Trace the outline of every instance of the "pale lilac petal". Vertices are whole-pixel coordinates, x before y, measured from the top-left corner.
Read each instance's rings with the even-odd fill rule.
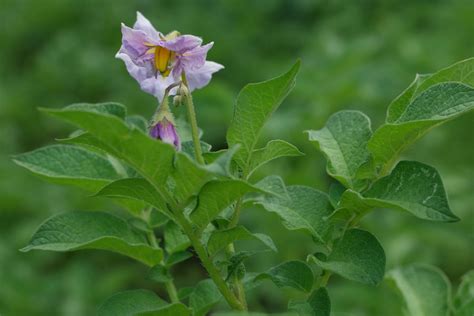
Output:
[[[173,39],[166,41],[163,42],[161,46],[162,46],[172,51],[179,53],[183,53],[196,47],[197,47],[202,44],[202,39],[198,37],[191,35],[181,35]]]
[[[204,66],[206,59],[208,51],[212,48],[213,42],[203,46],[199,46],[182,54],[178,56],[178,61],[181,65],[179,66],[186,72],[190,71],[195,70]]]
[[[126,53],[133,59],[137,59],[140,57],[145,55],[145,52],[150,48],[143,44],[147,41],[147,35],[143,31],[137,30],[130,28],[123,24],[122,24],[121,28],[122,32],[122,52]]]
[[[143,31],[148,36],[151,41],[152,39],[155,43],[156,42],[160,41],[160,37],[161,33],[156,30],[148,19],[144,17],[141,13],[137,11],[137,19],[133,27],[134,29]]]
[[[192,91],[203,87],[207,85],[210,81],[212,77],[212,74],[224,68],[224,66],[220,64],[210,61],[206,61],[202,67],[195,70],[191,70],[186,72],[186,77],[189,85],[189,89]]]

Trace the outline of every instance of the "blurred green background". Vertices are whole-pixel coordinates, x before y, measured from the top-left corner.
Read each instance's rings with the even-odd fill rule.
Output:
[[[117,101],[128,105],[130,113],[151,116],[157,104],[154,98],[141,92],[136,82],[128,75],[122,62],[113,58],[121,41],[120,21],[132,26],[138,9],[163,32],[174,30],[203,36],[205,42],[215,41],[208,58],[226,65],[208,87],[195,93],[199,122],[205,133],[204,138],[217,149],[225,147],[225,131],[231,119],[235,97],[244,84],[268,79],[287,70],[298,57],[303,63],[296,87],[268,125],[262,139],[281,138],[296,144],[307,156],[274,162],[256,177],[263,176],[266,171],[279,173],[290,184],[306,184],[326,191],[331,180],[325,175],[325,160],[306,139],[303,130],[321,128],[330,114],[342,109],[362,110],[371,117],[374,129],[382,122],[389,102],[407,86],[417,73],[429,73],[474,55],[474,2],[467,0],[370,1],[312,0],[146,1],[0,0],[0,315],[93,315],[98,304],[116,291],[141,287],[163,291],[145,278],[146,268],[124,257],[104,252],[85,251],[74,253],[19,253],[39,224],[50,215],[71,210],[113,210],[118,208],[107,201],[94,199],[75,189],[45,183],[13,164],[7,156],[48,144],[72,131],[70,127],[38,113],[36,107],[60,107],[77,102]],[[373,231],[386,249],[388,268],[417,261],[434,264],[443,269],[455,285],[463,273],[474,267],[474,177],[472,165],[474,158],[474,112],[433,131],[403,155],[408,159],[416,159],[437,167],[444,180],[453,211],[463,220],[453,224],[424,222],[408,214],[382,210],[373,213],[362,222],[362,227]],[[370,287],[333,277],[329,287],[335,315],[401,315],[402,303],[394,291],[385,285]],[[249,261],[248,271],[261,271],[287,258],[303,259],[314,249],[311,240],[298,232],[286,232],[276,217],[259,209],[246,210],[242,220],[253,229],[273,236],[281,253],[260,255]],[[284,311],[288,299],[299,295],[289,290],[280,291],[268,282],[250,294],[253,309],[271,312]],[[189,261],[177,266],[177,285],[190,286],[205,275],[197,261]]]

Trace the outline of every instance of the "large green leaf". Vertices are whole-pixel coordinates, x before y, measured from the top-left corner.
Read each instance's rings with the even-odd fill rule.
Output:
[[[313,273],[311,269],[305,262],[295,260],[293,261],[288,261],[281,264],[270,269],[266,272],[262,273],[256,277],[256,281],[267,278],[273,281],[273,283],[279,287],[291,287],[304,292],[310,292],[313,286],[314,281],[314,277]]]
[[[452,119],[469,111],[474,107],[474,88],[464,84],[456,82],[446,82],[434,85],[427,89],[416,97],[406,107],[397,119],[383,125],[375,131],[368,144],[368,149],[372,154],[377,164],[381,166],[381,174],[383,175],[389,172],[390,168],[396,161],[401,152],[432,128]]]
[[[120,176],[112,164],[106,157],[79,147],[67,145],[54,145],[45,147],[26,153],[14,156],[13,159],[15,163],[46,179],[56,183],[75,185],[90,191],[95,191],[102,187],[111,181],[120,178]]]
[[[287,188],[289,199],[282,197],[268,196],[256,203],[263,206],[267,211],[274,212],[281,218],[285,227],[290,230],[303,230],[309,233],[318,239],[323,241],[330,228],[330,224],[326,219],[332,212],[332,208],[327,195],[319,191],[309,187],[301,186],[288,186]]]
[[[256,233],[252,233],[242,226],[237,226],[229,229],[214,231],[211,235],[208,241],[207,246],[209,254],[212,255],[223,249],[229,244],[236,241],[241,240],[252,240],[259,241],[268,248],[276,252],[277,250],[272,240],[269,236],[262,234]]]
[[[462,281],[458,288],[458,289],[454,298],[455,316],[465,316],[474,315],[474,270],[471,270],[462,277]]]
[[[130,290],[115,294],[107,299],[98,309],[97,316],[130,316],[135,315],[141,312],[151,311],[168,305],[165,301],[158,297],[155,293],[148,290]]]
[[[258,168],[275,159],[282,157],[300,156],[304,154],[299,151],[297,147],[285,141],[281,140],[273,140],[268,142],[264,148],[258,149],[253,151],[251,160],[248,167],[248,171],[245,177],[250,177]]]
[[[169,216],[170,215],[165,203],[156,191],[154,187],[146,180],[142,178],[127,178],[117,180],[110,183],[97,192],[95,196],[102,196],[123,199],[131,199],[145,202]]]
[[[113,251],[130,257],[150,266],[154,266],[162,260],[163,254],[162,250],[158,248],[153,248],[148,245],[144,237],[136,232],[123,220],[113,215],[102,212],[81,212],[77,211],[56,215],[48,219],[40,226],[31,239],[28,245],[21,250],[26,251],[37,249],[39,250],[62,251],[70,251],[84,249],[99,249]]]
[[[362,212],[373,207],[379,207],[392,208],[410,212],[419,218],[436,221],[456,221],[459,219],[451,212],[441,178],[436,170],[432,167],[419,162],[409,161],[400,161],[390,175],[380,179],[373,184],[370,189],[362,194],[352,191],[345,191],[338,207],[352,209],[358,208],[358,212]]]
[[[234,179],[236,180],[214,180],[209,182],[204,185],[199,193],[196,207],[190,215],[191,220],[201,229],[203,229],[223,210],[238,199],[242,197],[247,193],[253,191],[258,191],[259,189],[241,180]]]
[[[264,82],[253,84],[249,84],[242,89],[237,98],[235,106],[233,119],[227,133],[227,141],[230,146],[237,144],[241,144],[242,146],[235,158],[238,164],[245,169],[250,162],[252,154],[256,146],[261,131],[264,125],[271,115],[279,106],[294,86],[295,82],[295,78],[300,66],[299,60],[288,72],[279,77]]]
[[[295,301],[290,301],[288,306],[289,310],[293,310],[297,311],[300,316],[330,316],[331,308],[331,304],[329,296],[326,288],[322,287],[313,291],[307,299],[307,300],[303,302]]]
[[[210,279],[206,279],[199,282],[194,289],[189,298],[189,304],[194,312],[194,316],[202,316],[206,314],[213,306],[220,302],[222,296],[214,282]]]
[[[456,63],[433,74],[423,75],[417,75],[411,85],[390,104],[387,113],[387,122],[392,123],[398,119],[404,112],[407,107],[413,100],[413,99],[424,91],[432,86],[442,82],[460,82],[474,87],[474,58],[470,58]]]
[[[151,138],[138,128],[131,126],[117,116],[109,114],[103,111],[104,104],[85,104],[80,107],[74,106],[69,106],[63,109],[42,109],[51,115],[70,122],[80,127],[91,134],[99,140],[103,150],[125,161],[131,165],[145,177],[157,188],[161,191],[164,190],[167,178],[172,168],[172,164],[175,151],[172,146]]]
[[[172,254],[184,251],[191,245],[189,238],[184,233],[179,226],[172,221],[169,221],[166,225],[164,231],[165,247],[167,254]]]
[[[361,165],[369,160],[370,154],[366,148],[369,140],[372,134],[370,124],[370,120],[366,115],[361,112],[355,111],[342,111],[334,114],[329,118],[324,128],[316,131],[308,131],[310,141],[315,141],[317,146],[327,158],[327,172],[347,187],[352,188],[356,186],[356,178],[357,172]]]
[[[414,264],[404,267],[395,269],[387,273],[387,278],[395,283],[404,299],[409,316],[449,316],[451,288],[449,281],[442,271],[435,267],[421,264]]]
[[[141,312],[134,315],[135,316],[187,316],[191,315],[191,312],[184,304],[180,303],[173,303],[151,311]]]
[[[383,249],[376,238],[369,232],[357,229],[351,229],[346,231],[342,239],[337,242],[326,260],[321,260],[315,257],[311,257],[320,267],[338,274],[350,280],[368,284],[376,285],[383,279],[385,271],[385,254]]]

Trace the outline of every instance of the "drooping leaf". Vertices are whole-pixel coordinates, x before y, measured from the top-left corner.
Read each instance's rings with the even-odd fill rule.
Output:
[[[212,233],[208,241],[207,246],[208,251],[211,256],[223,249],[229,244],[239,240],[253,240],[258,241],[268,248],[276,252],[277,248],[270,237],[266,235],[257,233],[252,233],[242,226],[237,226],[232,228],[224,230],[217,230]]]
[[[449,281],[442,271],[435,267],[422,264],[413,264],[408,266],[395,269],[387,273],[387,278],[394,282],[403,297],[409,316],[444,316],[449,315],[450,297],[451,287]]]
[[[170,267],[174,265],[184,261],[192,257],[192,255],[190,252],[184,251],[178,251],[180,252],[175,252],[171,254],[167,257],[165,261],[165,265],[168,267]]]
[[[145,178],[127,178],[114,181],[103,187],[100,191],[95,194],[95,196],[101,196],[125,199],[130,199],[142,201],[147,203],[168,216],[170,215],[168,211],[165,203],[156,191],[152,184],[150,184]]]
[[[326,288],[324,286],[313,291],[307,299],[307,300],[302,302],[298,301],[290,301],[289,304],[288,309],[297,311],[300,316],[330,316],[331,308],[331,304],[329,296]]]
[[[118,293],[108,298],[98,309],[97,316],[126,316],[135,315],[138,313],[152,310],[166,306],[167,303],[156,295],[155,293],[148,290],[131,290]]]
[[[396,119],[379,127],[374,133],[368,144],[368,149],[372,154],[376,164],[380,166],[382,175],[387,174],[398,158],[399,154],[403,151],[432,128],[437,126],[469,111],[474,107],[474,88],[465,84],[454,82],[444,82],[432,86],[424,91],[413,99]]]
[[[70,106],[63,109],[42,109],[46,112],[55,117],[61,118],[78,126],[91,134],[99,140],[103,150],[114,156],[125,161],[129,164],[156,187],[160,191],[164,190],[167,178],[172,168],[172,164],[175,151],[172,146],[151,138],[138,128],[131,126],[117,116],[109,114],[103,110],[104,104],[84,104],[80,107],[74,106]]]
[[[312,288],[314,281],[314,277],[313,273],[311,269],[305,262],[295,260],[285,262],[268,270],[268,271],[261,274],[256,277],[256,281],[263,279],[269,279],[273,281],[273,283],[279,287],[291,287],[304,292],[310,292]]]
[[[262,128],[271,115],[279,106],[294,86],[295,82],[295,78],[300,66],[299,60],[288,72],[279,77],[264,82],[246,85],[239,94],[235,106],[233,119],[227,133],[227,141],[230,146],[237,144],[243,145],[235,157],[236,162],[243,168],[250,163],[250,159],[255,148]]]
[[[113,180],[119,179],[120,177],[113,165],[105,157],[98,154],[79,147],[67,145],[51,145],[26,153],[14,156],[13,159],[15,163],[46,179],[56,183],[74,185],[90,191],[97,190]]]
[[[350,280],[373,285],[377,284],[383,279],[385,271],[385,254],[383,248],[375,237],[367,231],[356,229],[351,229],[346,231],[342,239],[338,241],[325,261],[323,261],[315,257],[311,257],[320,267],[338,274]]]
[[[164,233],[165,245],[165,249],[168,254],[171,254],[184,251],[190,246],[190,241],[188,237],[184,233],[179,226],[172,221],[169,221],[165,226]]]
[[[189,305],[193,310],[195,316],[200,316],[204,315],[215,305],[222,299],[222,296],[214,282],[210,279],[206,279],[199,282],[189,297]]]
[[[474,315],[474,270],[472,270],[467,273],[463,275],[461,283],[458,288],[455,295],[454,300],[455,316],[465,316]]]
[[[187,316],[191,315],[191,312],[184,304],[180,303],[174,303],[159,308],[151,311],[148,311],[135,314],[134,316]]]
[[[203,229],[221,212],[227,207],[247,193],[253,191],[258,191],[258,188],[254,187],[246,182],[237,179],[233,180],[214,180],[209,182],[204,185],[199,193],[196,207],[190,215],[191,220],[200,228]]]
[[[248,178],[260,167],[271,161],[281,157],[285,157],[300,156],[304,154],[299,151],[297,147],[285,141],[281,140],[273,140],[269,141],[265,147],[260,149],[254,150],[252,154],[252,159],[249,164],[248,171],[246,175]]]
[[[285,227],[290,230],[304,230],[323,242],[324,236],[329,232],[330,224],[326,219],[332,212],[332,208],[326,194],[312,188],[303,186],[288,186],[287,191],[290,199],[268,196],[261,201],[255,203],[262,205],[267,211],[274,212],[281,218]]]
[[[27,246],[22,249],[22,251],[28,251],[36,249],[40,250],[61,251],[71,251],[83,249],[97,249],[113,251],[130,257],[143,263],[149,266],[154,266],[162,260],[163,254],[162,250],[158,248],[153,248],[147,244],[145,239],[142,234],[137,233],[123,220],[113,215],[102,212],[83,212],[77,211],[55,215],[44,222],[38,229]]]
[[[368,208],[373,207],[379,207],[392,208],[407,211],[420,218],[435,221],[444,221],[451,222],[459,219],[451,212],[441,178],[435,168],[418,162],[410,161],[400,161],[390,175],[380,179],[373,184],[370,189],[363,193],[363,196],[356,192],[344,192],[343,199],[339,207],[353,208],[358,206],[360,211],[364,211]]]
[[[332,115],[328,120],[324,128],[316,131],[308,131],[309,140],[315,142],[318,149],[322,151],[327,160],[327,173],[348,187],[353,189],[357,184],[356,178],[358,169],[369,159],[370,154],[366,148],[372,133],[370,125],[370,120],[364,113],[357,111],[341,111]]]

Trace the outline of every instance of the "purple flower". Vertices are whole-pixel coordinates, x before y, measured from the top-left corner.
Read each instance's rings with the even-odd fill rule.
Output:
[[[181,150],[181,144],[179,136],[173,123],[169,121],[164,117],[162,120],[153,125],[150,131],[150,136],[163,142],[174,145],[177,150]]]
[[[128,71],[132,77],[138,81],[142,90],[155,96],[161,101],[163,98],[165,89],[170,85],[180,80],[183,73],[186,77],[190,91],[207,86],[213,74],[224,67],[220,64],[206,60],[208,50],[213,46],[213,42],[202,46],[202,39],[192,35],[181,35],[176,31],[164,35],[156,30],[152,25],[141,13],[137,11],[137,20],[132,29],[122,24],[122,45],[116,56],[124,61]],[[176,94],[175,88],[169,94]]]

